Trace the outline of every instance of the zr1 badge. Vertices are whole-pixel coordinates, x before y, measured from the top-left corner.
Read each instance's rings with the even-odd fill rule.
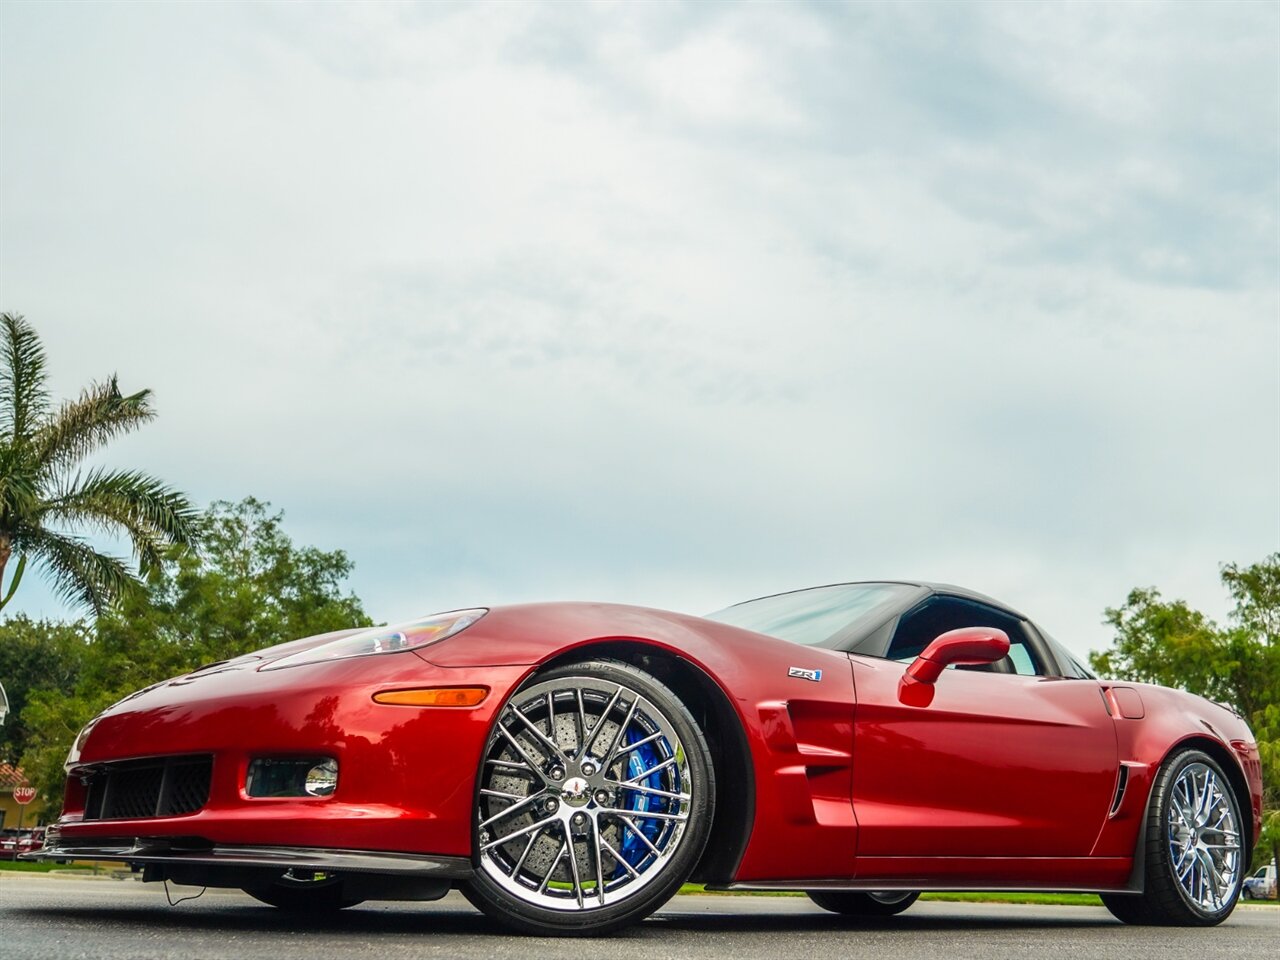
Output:
[[[799,678],[814,681],[821,681],[822,671],[819,669],[806,669],[792,666],[788,669],[788,677]]]

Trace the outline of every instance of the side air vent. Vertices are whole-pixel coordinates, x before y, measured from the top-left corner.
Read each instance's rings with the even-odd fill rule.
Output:
[[[1109,817],[1113,817],[1117,814],[1121,807],[1125,794],[1129,777],[1129,769],[1127,765],[1121,764],[1118,770],[1116,787],[1113,802],[1110,809]]]

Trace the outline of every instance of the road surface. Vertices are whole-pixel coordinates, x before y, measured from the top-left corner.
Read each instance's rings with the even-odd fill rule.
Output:
[[[680,896],[640,926],[606,939],[570,941],[505,935],[455,893],[436,903],[368,903],[321,921],[306,922],[288,917],[235,891],[209,890],[197,899],[169,907],[163,886],[132,881],[0,872],[0,954],[9,960],[70,960],[74,958],[173,960],[310,960],[317,958],[494,958],[563,960],[566,954],[603,959],[612,950],[620,960],[692,957],[707,960],[869,958],[885,960],[1036,958],[1156,960],[1247,960],[1276,955],[1280,947],[1280,907],[1242,907],[1218,929],[1125,928],[1101,908],[921,902],[896,919],[875,922],[853,921],[820,910],[803,897]],[[199,892],[191,888],[170,887],[175,897]]]

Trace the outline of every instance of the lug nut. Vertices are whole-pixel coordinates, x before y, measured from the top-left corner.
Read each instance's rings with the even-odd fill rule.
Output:
[[[551,769],[550,774],[551,779],[558,781],[562,780],[566,774],[562,767],[556,766]]]
[[[577,826],[582,826],[586,821],[586,816],[582,813],[576,813],[573,817],[573,823]]]
[[[608,805],[610,798],[607,790],[602,789],[597,791],[594,798],[596,803],[602,806]]]
[[[547,813],[553,813],[558,809],[559,803],[555,798],[548,798],[544,804],[544,808]]]
[[[583,763],[581,768],[584,776],[592,776],[596,771],[596,767],[594,763],[588,761]]]

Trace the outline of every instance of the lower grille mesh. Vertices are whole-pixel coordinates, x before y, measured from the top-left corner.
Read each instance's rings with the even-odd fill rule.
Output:
[[[208,800],[211,778],[212,758],[208,756],[179,756],[109,763],[95,771],[89,781],[84,820],[140,819],[188,814],[201,809]]]

